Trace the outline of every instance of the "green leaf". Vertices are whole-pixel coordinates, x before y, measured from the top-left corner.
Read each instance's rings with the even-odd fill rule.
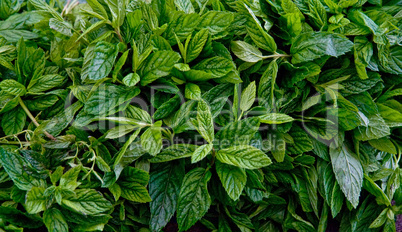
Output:
[[[359,160],[349,149],[345,144],[341,147],[337,148],[330,148],[330,155],[335,176],[340,186],[342,191],[345,195],[345,196],[355,209],[358,206],[360,194],[363,182],[363,169],[361,164]]]
[[[111,84],[105,84],[98,87],[88,99],[84,107],[84,111],[88,113],[93,115],[106,116],[116,108],[130,100],[140,93],[138,88],[133,89],[122,86],[119,86]]]
[[[177,43],[176,36],[178,37],[180,41],[182,41],[188,37],[194,30],[199,24],[200,20],[200,16],[199,15],[195,13],[190,14],[186,14],[183,12],[179,11],[172,14],[170,14],[169,23],[168,22],[168,27],[164,33],[163,36],[170,44],[170,45],[174,45]]]
[[[123,126],[118,126],[111,129],[104,134],[106,134],[106,138],[111,139],[113,139],[121,137],[135,130],[138,127],[131,125],[121,125]]]
[[[161,151],[162,147],[162,140],[161,125],[162,123],[163,122],[159,121],[154,124],[154,126],[148,128],[141,136],[141,145],[150,155],[155,156]]]
[[[70,190],[74,190],[78,187],[80,183],[78,182],[77,181],[78,176],[81,171],[82,167],[83,166],[79,165],[73,168],[72,168],[65,173],[63,175],[60,180],[60,186],[62,186],[62,187]]]
[[[291,122],[294,120],[293,118],[285,114],[279,113],[270,113],[268,114],[264,114],[266,115],[259,116],[260,120],[261,123],[272,124],[281,124]]]
[[[126,62],[129,52],[129,50],[128,50],[124,52],[118,60],[115,65],[115,68],[114,68],[112,76],[113,76],[113,81],[116,81],[117,79],[117,77],[120,71]]]
[[[131,87],[135,86],[140,80],[140,76],[136,73],[131,73],[129,74],[123,78],[123,82],[126,86]]]
[[[308,2],[308,6],[310,11],[308,15],[311,16],[317,26],[318,26],[322,29],[327,23],[327,13],[324,6],[321,2],[320,0],[309,0]]]
[[[51,89],[59,86],[64,82],[65,78],[65,77],[55,74],[48,74],[50,75],[38,76],[37,78],[33,78],[30,82],[28,86],[28,92],[37,93],[44,92]]]
[[[242,145],[240,146],[235,146],[220,150],[217,154],[217,159],[224,163],[236,166],[241,168],[252,169],[258,169],[269,165],[272,163],[269,157],[264,153],[260,150],[252,146],[246,145]]]
[[[121,196],[131,201],[139,202],[144,203],[152,201],[145,186],[148,184],[149,178],[149,174],[141,169],[130,167],[126,167],[121,174],[119,179],[118,184],[121,188]]]
[[[207,189],[207,183],[211,177],[211,173],[202,168],[195,168],[186,174],[183,181],[179,195],[178,199],[177,208],[177,220],[179,227],[179,231],[186,231],[206,214],[211,204],[211,199]]]
[[[216,165],[216,170],[219,177],[223,186],[230,197],[234,200],[238,200],[247,182],[247,176],[245,170],[241,168],[219,162],[217,162]]]
[[[152,119],[148,112],[140,108],[130,105],[129,105],[126,110],[126,113],[127,117],[132,118],[140,122],[149,123],[147,124],[152,124]]]
[[[390,135],[390,129],[386,124],[383,118],[377,115],[372,116],[368,118],[369,121],[367,125],[360,126],[358,127],[354,130],[356,138],[359,140],[364,141],[370,140],[377,139]]]
[[[185,97],[188,99],[197,100],[201,98],[201,91],[198,85],[191,83],[187,83],[185,89]]]
[[[396,46],[378,45],[378,54],[379,62],[386,73],[387,72],[393,74],[402,74],[402,49],[400,46]]]
[[[27,115],[21,107],[17,107],[10,111],[6,114],[2,116],[1,125],[1,126],[3,130],[6,135],[11,135],[16,134],[24,129]]]
[[[104,7],[96,0],[88,0],[87,2],[95,13],[99,15],[101,18],[106,20],[108,19],[108,15]]]
[[[240,109],[243,111],[246,111],[250,109],[253,104],[255,100],[256,94],[256,85],[254,81],[253,81],[244,89],[241,95],[240,105]]]
[[[48,209],[44,212],[43,217],[44,224],[45,224],[48,231],[53,232],[58,231],[63,232],[67,232],[69,231],[67,222],[65,220],[62,213],[56,208],[52,208]]]
[[[356,69],[358,74],[361,79],[365,79],[368,78],[366,68],[369,64],[373,54],[373,46],[371,42],[365,37],[361,36],[357,36],[354,40],[354,58]]]
[[[387,218],[387,214],[390,209],[386,208],[385,208],[375,220],[370,224],[369,228],[377,228],[381,226],[386,222]]]
[[[194,163],[198,162],[205,158],[211,151],[213,148],[213,144],[205,144],[197,148],[194,152],[191,157],[191,162]]]
[[[162,105],[158,107],[157,111],[154,113],[153,118],[156,120],[162,119],[168,116],[178,109],[180,105],[180,98],[178,94],[167,101],[165,101]]]
[[[396,155],[397,153],[397,149],[393,143],[392,142],[392,141],[384,137],[378,139],[368,140],[369,144],[373,147],[381,151],[383,151],[392,154]]]
[[[215,138],[216,136],[216,141],[219,141],[219,146],[222,150],[222,148],[226,148],[232,145],[249,145],[252,139],[256,133],[259,129],[260,123],[258,117],[252,117],[234,122],[228,124],[216,133]]]
[[[202,29],[208,29],[211,35],[215,35],[219,33],[225,32],[227,29],[231,24],[234,18],[234,16],[231,12],[215,11],[209,11],[201,17],[201,21],[197,28]]]
[[[209,31],[207,29],[203,29],[198,32],[195,35],[191,40],[188,47],[186,57],[186,62],[188,63],[192,61],[198,57],[201,53],[207,41],[209,35]]]
[[[197,147],[196,145],[188,144],[175,144],[162,150],[157,156],[152,158],[150,161],[153,163],[158,163],[170,161],[183,158],[190,157],[192,156]]]
[[[376,197],[376,200],[378,204],[383,204],[390,207],[391,203],[389,199],[382,189],[368,176],[366,175],[364,175],[363,187],[369,192]]]
[[[73,211],[86,215],[96,215],[100,213],[104,212],[112,208],[112,204],[101,195],[100,193],[93,189],[79,189],[75,191],[75,195],[70,195],[63,197],[62,201],[62,205]]]
[[[72,25],[68,22],[60,20],[55,18],[51,18],[49,21],[49,27],[54,30],[66,36],[72,36]]]
[[[141,85],[144,86],[149,84],[161,77],[169,75],[171,69],[173,68],[174,64],[178,62],[181,56],[177,53],[172,51],[157,51],[149,56],[146,60],[143,67],[140,72],[141,80]]]
[[[10,94],[16,96],[21,96],[25,95],[26,91],[25,86],[21,84],[14,80],[10,79],[9,80],[5,80],[1,82],[0,83],[0,89],[5,93]]]
[[[179,10],[185,12],[187,14],[195,13],[194,7],[193,6],[190,0],[174,0],[174,3],[178,9]]]
[[[326,55],[336,57],[340,56],[351,50],[353,46],[353,43],[343,36],[338,34],[334,34],[322,32],[307,32],[299,35],[292,44],[291,50],[292,58],[292,63],[296,64],[316,59]]]
[[[150,222],[150,226],[151,230],[155,231],[159,231],[166,226],[173,216],[176,210],[177,201],[180,190],[180,188],[184,175],[184,167],[182,166],[177,167],[176,165],[169,163],[161,165],[158,169],[151,173],[149,185],[149,190],[152,201],[150,204],[151,217]]]
[[[81,79],[84,81],[88,80],[92,81],[96,81],[107,77],[112,70],[114,63],[118,53],[118,50],[114,44],[103,41],[96,43],[95,47],[88,47],[84,57],[84,63],[83,63]]]
[[[249,16],[247,17],[246,28],[246,29],[249,35],[255,44],[260,48],[270,52],[274,52],[277,50],[277,46],[274,40],[262,27],[259,21],[253,11],[245,4],[244,3],[244,7],[248,10]]]
[[[17,188],[27,191],[31,189],[34,185],[32,176],[28,175],[24,170],[24,167],[28,165],[26,161],[17,153],[0,147],[0,163],[9,176],[13,181]]]
[[[214,139],[214,123],[212,117],[212,116],[209,105],[203,100],[202,99],[198,102],[197,111],[197,128],[199,132],[202,136],[208,143],[212,144],[212,143]]]
[[[31,187],[33,188],[29,191],[28,192],[26,198],[25,207],[28,213],[33,214],[35,214],[43,211],[46,210],[46,199],[44,195],[45,188],[35,187]]]
[[[229,60],[225,58],[217,56],[211,58],[205,59],[200,62],[193,67],[193,70],[198,70],[203,71],[207,75],[211,76],[207,78],[218,78],[223,76],[227,74],[234,69],[233,63]],[[204,79],[198,78],[193,79],[191,75],[186,75],[187,79],[189,80],[200,81]],[[188,71],[191,72],[192,70]]]
[[[242,60],[248,62],[257,62],[263,59],[263,57],[262,52],[258,50],[259,49],[255,47],[250,44],[243,41],[232,41],[231,44],[231,49],[234,54]]]

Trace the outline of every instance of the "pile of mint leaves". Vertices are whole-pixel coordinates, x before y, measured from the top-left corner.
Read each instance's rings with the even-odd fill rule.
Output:
[[[402,150],[402,5],[398,0],[125,0],[89,0],[83,4],[68,0],[0,0],[0,231],[158,231],[176,227],[178,231],[193,230],[228,232],[233,231],[325,231],[330,228],[342,231],[396,231],[395,217],[402,212],[402,173],[399,167]]]

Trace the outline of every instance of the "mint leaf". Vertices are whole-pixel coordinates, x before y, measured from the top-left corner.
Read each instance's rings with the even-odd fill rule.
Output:
[[[241,146],[237,146],[231,147],[218,151],[217,155],[217,159],[224,163],[236,166],[241,168],[252,169],[256,169],[264,167],[269,165],[272,163],[269,157],[260,150],[254,147],[247,145],[243,145]]]
[[[319,58],[325,55],[336,57],[340,56],[351,50],[354,44],[346,38],[341,35],[337,34],[333,34],[321,32],[310,32],[308,33],[300,34],[295,40],[292,45],[291,49],[292,57],[292,63],[295,64],[312,60]]]
[[[196,168],[187,173],[184,178],[179,195],[177,206],[177,218],[179,227],[179,231],[186,231],[206,214],[212,202],[207,188],[207,183],[211,177],[211,173],[202,168]]]

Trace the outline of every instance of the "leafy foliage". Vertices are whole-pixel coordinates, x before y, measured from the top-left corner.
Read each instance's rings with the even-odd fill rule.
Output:
[[[396,231],[395,216],[402,213],[401,162],[402,144],[402,7],[399,1],[353,0],[281,0],[277,1],[219,0],[202,1],[198,0],[88,0],[84,3],[61,0],[0,0],[0,139],[0,231],[158,231],[177,224],[178,231],[191,231],[192,226],[203,227],[208,231],[326,231],[329,225],[339,225],[338,231]]]

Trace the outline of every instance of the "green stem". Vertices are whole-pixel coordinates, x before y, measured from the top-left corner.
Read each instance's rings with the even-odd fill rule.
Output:
[[[29,142],[25,142],[11,141],[4,141],[6,142],[0,141],[0,144],[17,145],[30,145],[30,144]]]
[[[40,125],[35,118],[31,113],[24,103],[20,97],[18,97],[18,100],[20,105],[31,120],[37,128],[38,127],[40,126]],[[53,136],[46,131],[44,131],[44,133],[48,138],[52,140],[56,140]]]
[[[282,57],[291,57],[291,55],[283,54],[275,53],[277,54],[265,56],[259,56],[264,59],[274,58],[276,59]]]
[[[119,39],[123,44],[124,42],[124,41],[122,37],[120,32],[120,28],[119,27],[115,29],[115,31]]]
[[[209,171],[210,168],[212,168],[215,162],[216,158],[216,152],[214,148],[212,148],[212,159],[206,170],[206,172]]]

